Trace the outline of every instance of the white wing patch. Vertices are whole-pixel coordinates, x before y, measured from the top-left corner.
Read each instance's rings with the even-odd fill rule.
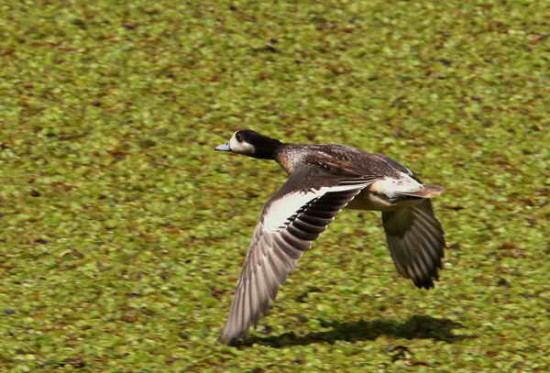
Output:
[[[303,207],[315,199],[320,197],[324,194],[318,190],[316,191],[302,193],[302,192],[291,193],[286,195],[282,198],[273,201],[264,214],[263,219],[263,223],[265,231],[277,231],[284,227],[289,218],[296,214]]]
[[[413,192],[421,190],[423,188],[422,184],[418,182],[408,175],[404,173],[401,173],[401,177],[397,178],[389,177],[385,177],[373,183],[370,190],[376,192],[383,194],[389,197],[393,197],[397,194],[402,193]]]
[[[285,227],[289,219],[298,213],[303,207],[326,194],[332,192],[338,192],[356,189],[361,189],[368,185],[368,183],[363,184],[349,185],[344,185],[328,187],[322,187],[318,189],[313,189],[307,192],[298,192],[290,193],[272,202],[264,213],[263,218],[263,226],[266,231],[279,231]]]

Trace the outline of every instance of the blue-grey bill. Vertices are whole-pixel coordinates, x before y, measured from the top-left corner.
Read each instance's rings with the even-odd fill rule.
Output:
[[[231,149],[229,145],[230,144],[223,144],[218,146],[214,149],[217,151],[231,151]]]

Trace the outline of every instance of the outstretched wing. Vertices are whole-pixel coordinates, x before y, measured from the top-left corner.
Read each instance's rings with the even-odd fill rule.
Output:
[[[339,211],[345,207],[360,191],[372,183],[374,178],[364,178],[344,180],[317,173],[313,175],[309,171],[297,170],[274,196],[265,205],[260,222],[255,229],[238,283],[227,321],[221,332],[220,338],[222,342],[228,343],[245,336],[252,325],[256,325],[261,316],[266,312],[271,302],[275,299],[279,287],[295,267],[302,254],[311,247],[311,241],[315,240],[325,229]]]
[[[433,280],[438,280],[438,273],[442,266],[442,261],[445,246],[444,235],[441,225],[434,215],[430,199],[426,199],[412,207],[405,207],[395,210],[382,213],[383,224],[386,234],[387,242],[392,258],[399,273],[405,277],[411,278],[417,287],[429,289],[434,286]]]

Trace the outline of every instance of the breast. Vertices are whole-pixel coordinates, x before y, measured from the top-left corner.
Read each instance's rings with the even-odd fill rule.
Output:
[[[305,155],[304,151],[295,146],[291,144],[285,144],[277,154],[276,156],[276,160],[289,175],[295,170],[296,166],[303,162],[303,159]]]

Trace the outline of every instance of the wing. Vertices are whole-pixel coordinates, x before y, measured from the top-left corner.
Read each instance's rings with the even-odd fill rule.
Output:
[[[266,312],[271,302],[275,299],[279,287],[295,267],[302,254],[311,247],[311,241],[315,240],[325,229],[339,211],[345,207],[361,190],[372,183],[373,179],[366,178],[347,180],[318,175],[312,175],[309,171],[299,170],[290,176],[287,182],[265,205],[261,220],[255,229],[239,280],[226,323],[221,332],[220,341],[228,343],[245,336],[252,325],[256,325],[261,316]]]
[[[444,235],[441,225],[434,215],[430,199],[426,199],[412,207],[405,207],[392,211],[386,211],[382,213],[383,224],[386,234],[387,242],[392,258],[399,273],[405,277],[411,278],[417,287],[429,289],[434,286],[433,279],[438,280],[438,273],[442,266],[443,251],[445,246]]]

